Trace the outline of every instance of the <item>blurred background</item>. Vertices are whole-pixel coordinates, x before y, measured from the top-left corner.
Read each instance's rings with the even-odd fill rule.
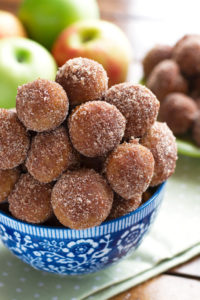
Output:
[[[200,33],[200,29],[199,14],[200,4],[199,0],[170,0],[166,1],[154,0],[98,0],[101,18],[115,23],[125,32],[132,46],[132,53],[134,60],[134,68],[133,65],[133,60],[129,73],[129,79],[136,81],[141,78],[142,72],[140,63],[147,50],[149,49],[157,43],[167,43],[172,45],[182,36],[187,33]],[[17,13],[21,0],[0,0],[0,9],[6,10]]]

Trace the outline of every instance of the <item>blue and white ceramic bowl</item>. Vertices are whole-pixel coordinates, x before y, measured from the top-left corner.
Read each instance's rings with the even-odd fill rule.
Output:
[[[37,269],[58,274],[69,275],[76,275],[92,273],[111,265],[132,252],[138,247],[154,221],[163,198],[164,192],[165,182],[157,188],[153,196],[144,204],[132,213],[117,219],[108,222],[104,222],[102,225],[88,229],[82,230],[74,230],[68,229],[34,225],[22,222],[11,217],[0,211],[0,237],[5,246],[16,256],[26,263]]]

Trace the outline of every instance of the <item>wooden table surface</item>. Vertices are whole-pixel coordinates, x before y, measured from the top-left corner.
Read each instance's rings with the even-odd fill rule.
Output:
[[[200,1],[196,0],[169,0],[165,1],[157,0],[98,0],[102,18],[113,22],[119,25],[126,33],[132,45],[133,51],[133,61],[130,68],[129,77],[132,81],[137,82],[142,76],[141,60],[147,50],[157,43],[168,43],[173,45],[180,37],[187,33],[200,33],[199,10],[200,12]],[[200,300],[200,256],[187,263],[168,271],[161,275],[135,287],[119,295],[112,298],[112,300]],[[0,0],[0,9],[5,9],[16,13],[20,0]]]

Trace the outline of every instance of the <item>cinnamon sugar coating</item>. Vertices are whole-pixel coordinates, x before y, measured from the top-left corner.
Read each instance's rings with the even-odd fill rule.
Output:
[[[187,132],[192,126],[194,120],[198,111],[198,107],[194,100],[191,98],[183,94],[179,93],[170,93],[164,100],[161,106],[160,113],[160,120],[167,123],[167,124],[174,134],[182,134]]]
[[[141,194],[147,189],[151,181],[153,175],[154,169],[154,159],[152,154],[149,149],[146,148],[139,144],[137,140],[134,140],[130,143],[124,143],[120,145],[108,156],[105,167],[106,171],[106,175],[109,182],[113,190],[123,198],[127,200],[135,197],[136,195]]]
[[[64,90],[58,83],[44,79],[39,79],[32,82],[23,85],[18,88],[16,100],[16,108],[18,117],[27,129],[39,132],[46,131],[54,129],[60,125],[65,119],[67,115],[69,105],[67,96]]]
[[[68,137],[66,129],[62,126],[55,130],[50,132],[39,133],[33,138],[26,162],[26,166],[30,174],[36,179],[41,182],[46,183],[50,182],[56,179],[68,168],[73,165],[77,163],[78,156],[73,149]]]
[[[139,137],[145,134],[145,133],[153,124],[156,120],[159,108],[159,102],[150,90],[145,87],[141,85],[136,85],[129,83],[122,83],[113,86],[108,90],[105,96],[105,101],[116,106],[124,116],[127,122],[126,126],[125,137],[128,139],[132,137]]]
[[[125,215],[137,209],[140,205],[142,201],[142,195],[140,194],[136,195],[132,198],[128,200],[126,200],[121,197],[117,194],[115,193],[112,207],[111,211],[108,217],[108,219],[115,219]]]
[[[15,169],[1,170],[0,171],[0,203],[6,200],[6,199],[14,187],[15,184],[19,178],[20,174],[20,172],[18,168],[13,168]]]
[[[0,109],[0,169],[12,169],[21,164],[26,159],[27,153],[29,146],[29,137],[24,126],[19,120],[15,112],[8,110],[4,109]]]
[[[9,205],[9,209],[12,215],[18,219],[31,223],[42,223],[48,219],[52,215],[51,198],[51,185],[47,184],[42,184],[33,178],[30,174],[26,173],[21,175],[13,190],[8,198]]]
[[[166,123],[156,122],[154,124],[145,136],[140,140],[141,144],[149,149],[152,153],[155,161],[154,174],[150,184],[151,186],[155,186],[163,182],[169,178],[174,172],[176,164],[177,156],[177,148],[175,138],[172,132],[169,128]]]
[[[200,73],[200,35],[186,35],[178,41],[174,47],[173,54],[173,58],[179,65],[181,70],[184,74],[188,76],[192,76]]]
[[[170,93],[174,92],[187,93],[188,87],[187,81],[185,79],[181,74],[180,71],[178,64],[174,61],[170,60],[165,60],[161,62],[153,69],[153,70],[148,78],[147,82],[147,86],[157,97],[159,101],[161,101]]]
[[[83,103],[92,100],[97,100],[101,99],[108,87],[108,78],[106,72],[102,66],[102,65],[90,59],[80,57],[78,58],[70,59],[61,67],[59,69],[56,76],[56,82],[62,85],[68,96],[69,97],[70,105],[75,105]]]
[[[70,137],[74,148],[82,154],[89,157],[103,156],[105,154],[110,151],[119,144],[124,134],[126,121],[124,117],[116,107],[106,102],[102,101],[90,101],[92,102],[87,102],[81,105],[74,110],[70,116],[68,124]]]
[[[62,175],[62,176],[55,185],[52,191],[52,206],[55,214],[59,221],[65,226],[75,229],[82,229],[91,227],[99,225],[106,219],[110,212],[112,206],[113,198],[113,193],[103,177],[91,169],[80,169],[75,171],[68,171]]]
[[[143,69],[145,77],[146,78],[148,77],[155,66],[160,62],[166,59],[170,59],[171,57],[173,48],[171,46],[167,45],[156,45],[149,51],[148,51],[143,60]]]
[[[193,137],[197,145],[200,146],[200,111],[199,111],[195,119],[192,131]]]

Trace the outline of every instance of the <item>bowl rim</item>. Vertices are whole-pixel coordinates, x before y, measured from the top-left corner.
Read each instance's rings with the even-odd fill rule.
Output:
[[[49,231],[50,230],[62,231],[69,232],[73,232],[73,231],[77,232],[86,231],[95,228],[100,228],[106,225],[107,226],[111,225],[117,222],[121,222],[125,221],[125,219],[129,218],[138,214],[146,208],[151,205],[158,196],[164,189],[166,185],[167,181],[165,181],[159,185],[154,193],[145,203],[140,206],[135,210],[125,215],[115,219],[102,222],[100,225],[89,228],[83,229],[74,229],[62,227],[55,226],[51,226],[36,224],[29,223],[15,218],[12,216],[7,215],[6,213],[0,210],[0,216],[4,216],[3,217],[8,219],[8,221],[14,222],[23,226],[27,226],[34,229],[43,230],[45,229]],[[0,222],[0,226],[1,224],[3,222]]]

